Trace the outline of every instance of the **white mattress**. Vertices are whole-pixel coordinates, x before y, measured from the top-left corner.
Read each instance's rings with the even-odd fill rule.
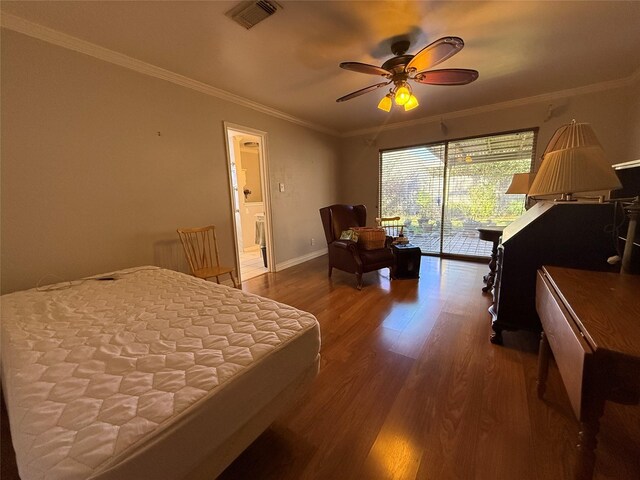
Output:
[[[279,394],[307,380],[317,368],[320,340],[318,322],[312,315],[271,300],[153,266],[110,273],[114,280],[90,279],[2,296],[2,381],[21,480],[42,479],[105,479],[181,478],[198,467],[213,452],[230,449],[228,444],[249,422],[277,404]],[[261,419],[265,426],[273,419]]]

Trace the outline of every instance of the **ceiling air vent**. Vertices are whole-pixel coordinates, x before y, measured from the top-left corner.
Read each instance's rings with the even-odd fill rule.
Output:
[[[227,12],[226,15],[248,30],[263,20],[274,14],[278,10],[282,9],[282,6],[276,2],[271,0],[255,0],[253,1],[246,1],[239,4]]]

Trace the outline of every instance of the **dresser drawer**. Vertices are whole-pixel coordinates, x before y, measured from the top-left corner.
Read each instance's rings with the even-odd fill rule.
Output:
[[[586,366],[592,353],[591,348],[583,337],[565,306],[553,287],[542,272],[538,271],[536,293],[536,307],[544,331],[552,350],[570,400],[573,409],[578,419],[582,420],[581,413],[582,399]]]

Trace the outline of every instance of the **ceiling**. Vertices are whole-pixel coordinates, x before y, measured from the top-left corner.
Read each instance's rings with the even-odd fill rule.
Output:
[[[628,78],[640,71],[640,1],[521,1],[515,2],[471,1],[420,2],[410,1],[279,1],[284,8],[248,31],[224,15],[239,2],[213,1],[111,2],[93,1],[1,2],[2,11],[194,79],[334,132],[351,132],[397,122],[402,122],[614,80]],[[409,113],[396,106],[389,114],[375,108],[387,89],[380,89],[340,104],[335,98],[381,81],[380,77],[339,69],[339,62],[355,61],[380,65],[391,56],[390,45],[395,37],[406,36],[411,40],[410,55],[436,39],[447,35],[463,37],[466,48],[435,68],[468,68],[480,71],[480,79],[466,86],[435,86],[415,84],[414,92],[421,105]]]

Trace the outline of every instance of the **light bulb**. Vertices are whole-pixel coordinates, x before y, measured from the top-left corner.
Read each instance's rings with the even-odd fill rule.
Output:
[[[403,85],[396,90],[395,97],[395,101],[397,105],[403,105],[408,102],[411,96],[411,93],[407,87]]]
[[[380,101],[377,107],[377,108],[386,112],[390,112],[392,105],[392,101],[390,95],[385,95]]]
[[[419,105],[417,98],[412,94],[411,94],[409,99],[404,105],[405,112],[411,110],[415,108]]]

